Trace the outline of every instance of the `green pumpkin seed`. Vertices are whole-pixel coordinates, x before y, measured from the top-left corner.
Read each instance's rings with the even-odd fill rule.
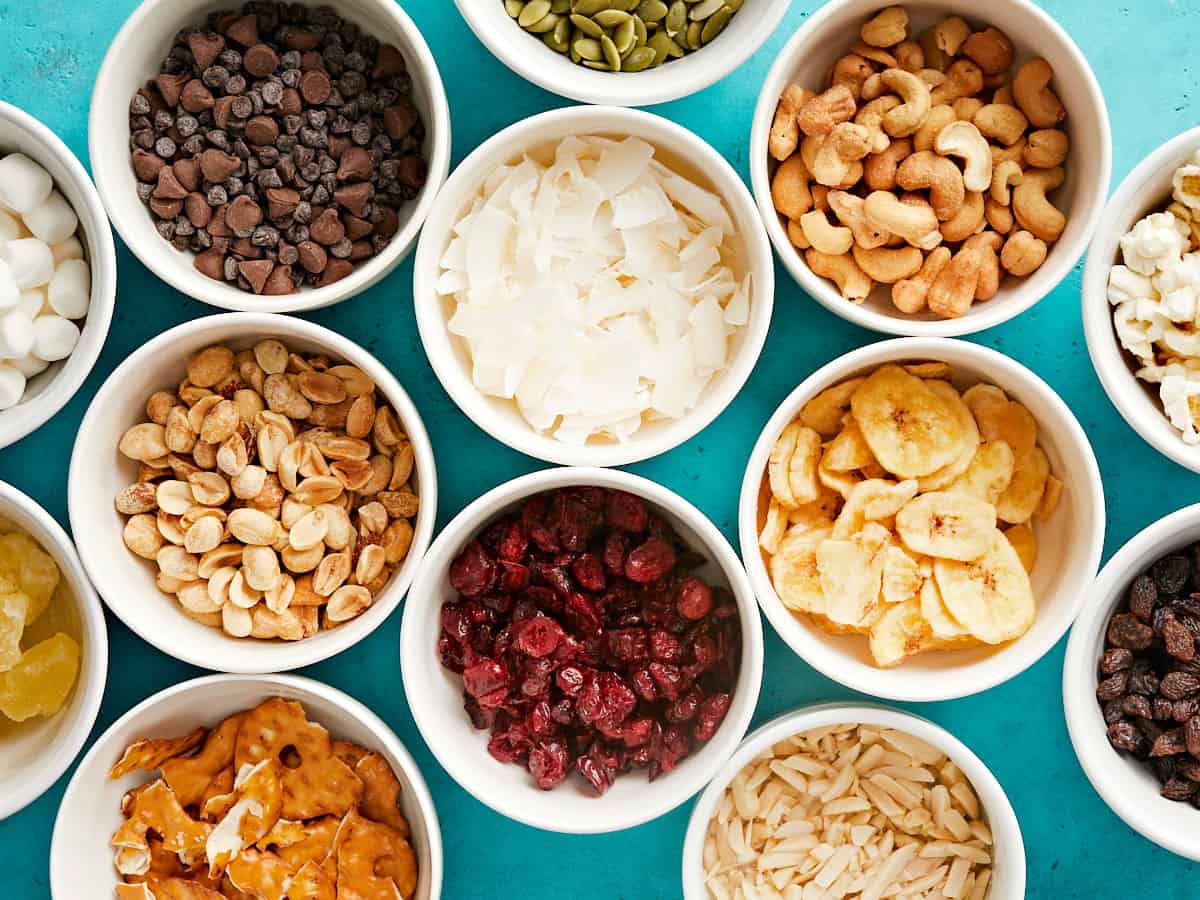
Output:
[[[570,15],[570,20],[575,27],[586,36],[598,39],[604,33],[603,29],[591,18],[578,13]]]
[[[600,38],[600,45],[605,59],[614,71],[620,71],[621,67],[621,58],[620,53],[612,39],[606,34]]]
[[[543,35],[543,42],[551,49],[559,53],[566,53],[569,47],[571,29],[569,20],[561,16],[553,31]]]
[[[723,7],[705,21],[703,29],[701,33],[701,40],[702,44],[707,44],[717,37],[724,29],[735,12],[727,7]]]
[[[639,4],[640,0],[612,0],[612,9],[628,12],[633,12]]]
[[[558,15],[564,15],[570,12],[570,0],[552,0],[551,12]]]
[[[647,44],[647,48],[655,51],[655,60],[654,65],[661,65],[667,58],[669,54],[669,45],[674,43],[668,35],[662,31],[648,38]]]
[[[687,7],[683,0],[675,0],[670,7],[667,15],[665,18],[665,26],[668,36],[674,37],[686,28],[687,16]]]
[[[617,28],[612,37],[613,41],[622,57],[625,57],[630,51],[636,47],[636,30],[634,24],[634,19],[630,18],[626,23]]]
[[[611,71],[611,67],[606,62],[600,61],[584,60],[582,63],[585,67],[596,70],[605,71]]]
[[[668,10],[668,5],[660,0],[641,0],[636,11],[638,16],[646,23],[657,22],[666,17]]]
[[[635,48],[623,62],[623,70],[627,72],[639,72],[645,70],[655,63],[656,55],[655,51],[648,46]]]
[[[592,17],[594,22],[604,29],[615,28],[624,24],[632,18],[629,13],[622,11],[609,9],[601,12]]]
[[[585,60],[597,61],[602,59],[604,54],[599,40],[586,37],[577,39],[572,45],[575,51]]]
[[[635,33],[635,46],[640,48],[645,46],[648,38],[648,32],[645,24],[639,16],[635,16],[632,20]]]
[[[568,50],[569,55],[572,61],[576,64],[582,64],[582,58],[575,48],[574,43],[571,43]]]
[[[528,28],[538,22],[550,13],[551,4],[549,0],[529,0],[525,7],[521,12],[518,18],[518,22],[522,28]]]
[[[543,18],[527,29],[530,33],[540,35],[552,32],[560,21],[564,21],[562,17],[553,13],[549,13]]]
[[[702,46],[701,41],[701,36],[703,28],[703,22],[697,21],[689,24],[686,33],[686,38],[688,46],[691,50],[697,50]]]
[[[744,0],[725,0],[727,6],[735,13],[739,11],[743,7]]]
[[[572,8],[572,12],[585,16],[591,16],[598,12],[611,8],[611,0],[573,0]]]
[[[514,19],[518,18],[525,5],[525,0],[504,0],[504,4],[506,12],[510,17]]]
[[[714,14],[724,6],[726,0],[700,0],[700,2],[694,4],[689,12],[689,18],[693,21],[700,21],[706,19]]]

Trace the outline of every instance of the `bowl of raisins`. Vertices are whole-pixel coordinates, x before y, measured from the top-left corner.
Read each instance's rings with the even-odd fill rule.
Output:
[[[1095,789],[1118,816],[1148,839],[1177,855],[1200,861],[1200,606],[1200,507],[1199,503],[1168,515],[1134,537],[1105,565],[1092,589],[1090,600],[1073,627],[1064,665],[1063,694],[1068,729],[1079,761]]]
[[[501,485],[469,505],[443,531],[419,569],[401,627],[401,667],[407,698],[420,732],[441,764],[466,791],[505,816],[535,827],[565,833],[604,833],[632,827],[663,815],[697,793],[723,765],[746,732],[757,700],[762,674],[763,638],[754,596],[743,567],[727,540],[699,510],[674,493],[646,479],[617,470],[562,468],[533,473]]]

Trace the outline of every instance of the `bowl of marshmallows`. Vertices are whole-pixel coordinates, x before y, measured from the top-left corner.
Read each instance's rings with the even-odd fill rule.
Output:
[[[97,192],[83,167],[69,149],[42,124],[13,106],[0,102],[0,447],[7,446],[38,428],[69,401],[93,367],[106,337],[115,300],[116,260],[110,227]]]

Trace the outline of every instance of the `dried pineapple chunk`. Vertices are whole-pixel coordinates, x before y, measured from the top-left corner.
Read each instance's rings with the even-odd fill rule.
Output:
[[[36,716],[51,716],[63,707],[78,675],[81,652],[78,643],[65,634],[59,633],[26,651],[14,667],[0,674],[0,712],[12,720],[20,722]]]
[[[0,672],[6,671],[16,665],[21,655],[20,644],[26,618],[32,603],[28,595],[18,589],[16,585],[0,576]]]
[[[45,611],[60,580],[60,571],[53,558],[48,554],[29,536],[18,532],[0,534],[0,575],[17,582],[20,590],[28,595],[33,604],[27,612],[26,625],[31,624]]]

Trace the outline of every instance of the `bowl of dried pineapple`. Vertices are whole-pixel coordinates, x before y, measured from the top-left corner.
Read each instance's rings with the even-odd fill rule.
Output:
[[[87,578],[69,536],[47,512],[31,498],[4,482],[0,482],[0,821],[37,799],[64,773],[79,752],[97,718],[107,673],[107,632],[100,601]]]
[[[819,370],[793,391],[770,419],[751,455],[740,496],[739,523],[742,553],[762,609],[784,641],[814,668],[850,688],[888,699],[926,702],[968,696],[1012,678],[1042,657],[1066,632],[1084,601],[1102,552],[1105,512],[1098,466],[1086,436],[1066,404],[1036,374],[994,350],[955,340],[912,338],[881,342],[847,354]]]

